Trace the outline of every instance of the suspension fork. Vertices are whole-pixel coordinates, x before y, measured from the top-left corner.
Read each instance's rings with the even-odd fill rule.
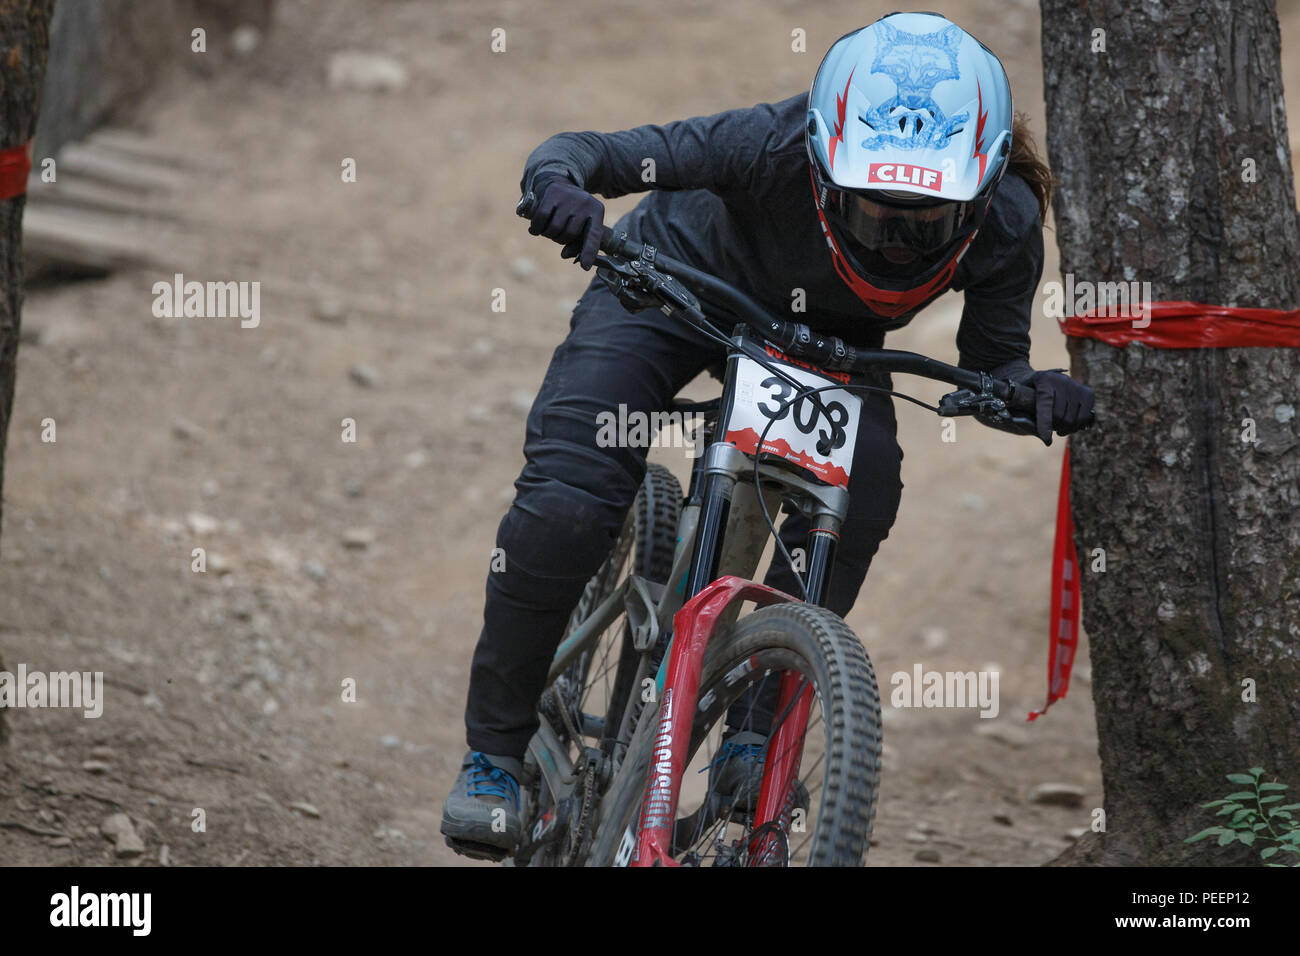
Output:
[[[699,503],[700,510],[695,545],[683,595],[684,601],[692,598],[718,577],[724,551],[723,538],[727,530],[737,486],[748,461],[735,447],[723,441],[710,445],[702,465],[697,465],[693,476],[690,503]],[[822,606],[832,570],[843,517],[847,509],[847,493],[842,489],[813,483],[793,475],[785,475],[770,480],[785,489],[800,509],[813,517],[807,541],[808,569],[805,576],[808,603]]]
[[[672,643],[660,670],[663,692],[639,822],[633,866],[672,865],[673,829],[707,644],[722,614],[738,600],[751,600],[760,606],[792,600],[789,595],[734,576],[717,577],[733,496],[739,478],[738,449],[724,442],[714,442],[693,470],[689,503],[700,502],[694,549],[683,595],[685,603],[674,617]],[[795,784],[802,757],[803,743],[814,690],[800,675],[786,671],[781,677],[777,713],[784,716],[768,741],[768,755],[755,823],[772,822],[788,832]],[[848,502],[846,490],[785,475],[780,481],[812,518],[808,541],[809,565],[807,582],[809,603],[822,605],[833,566],[836,542]]]

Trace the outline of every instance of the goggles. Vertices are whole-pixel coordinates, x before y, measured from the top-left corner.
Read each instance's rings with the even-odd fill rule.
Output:
[[[864,248],[874,251],[887,247],[904,247],[922,256],[931,255],[946,249],[971,220],[980,200],[964,201],[942,201],[923,204],[903,201],[891,201],[887,194],[881,192],[865,193],[829,188],[826,194],[826,208],[839,222],[849,235]]]

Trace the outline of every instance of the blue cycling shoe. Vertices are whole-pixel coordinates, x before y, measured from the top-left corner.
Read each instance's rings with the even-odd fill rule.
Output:
[[[522,762],[515,758],[486,754],[473,750],[466,752],[461,770],[444,804],[441,829],[448,846],[458,853],[472,858],[499,861],[512,853],[520,839],[522,828],[518,782],[522,775]]]

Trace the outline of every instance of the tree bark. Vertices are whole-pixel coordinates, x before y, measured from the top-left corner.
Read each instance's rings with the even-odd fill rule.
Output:
[[[0,0],[0,148],[20,147],[29,142],[34,134],[49,44],[49,27],[54,0]],[[23,289],[23,273],[21,252],[22,222],[25,199],[22,195],[0,201],[0,528],[3,518],[4,451],[12,409]],[[0,739],[4,736],[3,713],[0,709]]]
[[[1212,840],[1186,846],[1184,838],[1217,822],[1200,804],[1226,795],[1224,775],[1258,765],[1295,791],[1300,788],[1300,442],[1296,425],[1300,356],[1296,349],[1152,349],[1137,343],[1121,349],[1088,339],[1071,339],[1072,373],[1096,390],[1101,426],[1071,438],[1072,496],[1105,796],[1105,831],[1082,842],[1070,861],[1113,864],[1259,863],[1254,852],[1220,850]],[[1135,4],[1128,0],[1041,0],[1049,156],[1060,184],[1054,204],[1062,271],[1088,281],[1150,281],[1152,299],[1291,309],[1297,301],[1297,221],[1281,80],[1279,26],[1272,0],[1178,0]],[[1095,548],[1105,550],[1105,573],[1091,571]],[[1257,444],[1244,443],[1245,419],[1253,420]],[[1093,52],[1098,29],[1104,30],[1105,52]]]

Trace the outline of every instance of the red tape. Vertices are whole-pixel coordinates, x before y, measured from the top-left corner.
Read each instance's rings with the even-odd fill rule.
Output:
[[[1079,633],[1080,577],[1069,498],[1070,477],[1068,444],[1063,459],[1058,501],[1057,521],[1052,564],[1051,605],[1052,623],[1049,664],[1048,696],[1044,707],[1029,714],[1027,720],[1033,721],[1046,712],[1053,702],[1066,696],[1073,662],[1077,650]]]
[[[1300,347],[1300,309],[1287,312],[1266,309],[1211,306],[1188,302],[1158,302],[1150,304],[1140,317],[1136,311],[1120,316],[1098,315],[1094,312],[1061,320],[1060,327],[1067,336],[1095,338],[1120,348],[1135,341],[1154,348],[1289,347]]]
[[[26,194],[28,178],[31,170],[32,145],[30,141],[23,145],[0,150],[0,200],[5,200]]]
[[[1140,314],[1133,310],[1119,316],[1098,315],[1096,310],[1062,320],[1058,323],[1066,336],[1094,338],[1120,348],[1135,341],[1154,348],[1300,348],[1300,310],[1287,311],[1216,306],[1181,301],[1150,303]],[[1069,498],[1070,463],[1068,444],[1062,466],[1052,567],[1050,644],[1047,699],[1043,709],[1029,713],[1027,720],[1036,720],[1057,700],[1066,697],[1079,634],[1080,574],[1073,536],[1073,524]]]

